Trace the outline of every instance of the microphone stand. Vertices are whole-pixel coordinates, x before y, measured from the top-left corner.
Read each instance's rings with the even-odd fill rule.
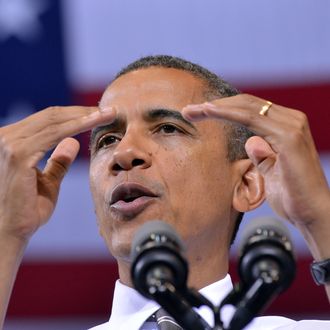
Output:
[[[219,306],[214,305],[197,291],[193,289],[187,288],[183,290],[178,290],[170,282],[163,282],[158,279],[151,280],[150,292],[154,300],[160,304],[178,323],[183,329],[190,330],[241,330],[256,316],[275,295],[277,290],[277,280],[276,275],[269,272],[264,272],[261,276],[256,279],[254,283],[250,286],[240,284],[236,285]],[[202,306],[206,306],[210,308],[213,313],[214,319],[214,327],[212,327],[195,311],[193,307],[198,308]],[[227,305],[231,305],[235,307],[235,311],[229,323],[228,327],[224,327],[220,314],[222,308]]]
[[[273,271],[264,271],[250,286],[240,283],[236,285],[218,307],[214,305],[197,291],[193,289],[187,288],[183,291],[179,291],[170,283],[155,283],[153,294],[154,299],[185,329],[202,330],[240,330],[253,320],[264,307],[271,302],[278,292],[278,282],[279,278],[277,273]],[[192,307],[208,306],[213,313],[214,319],[214,327],[211,327]],[[235,311],[229,323],[228,327],[224,327],[220,314],[222,309],[225,305],[231,305],[235,307]]]
[[[223,301],[220,306],[220,309],[227,305],[231,305],[235,307],[235,311],[226,330],[239,330],[246,326],[267,304],[269,304],[276,294],[278,287],[278,278],[277,274],[273,274],[266,270],[260,277],[256,278],[254,282],[250,286],[239,284],[235,287]]]
[[[155,301],[159,303],[169,314],[173,316],[178,323],[185,329],[191,329],[193,325],[193,330],[209,330],[213,329],[209,325],[192,307],[199,307],[205,303],[209,306],[214,306],[206,298],[199,294],[197,295],[192,291],[186,289],[183,294],[171,283],[168,281],[164,281],[159,278],[159,274],[155,275],[152,273],[148,275],[147,281],[149,286],[149,292]],[[222,330],[222,328],[218,329]]]

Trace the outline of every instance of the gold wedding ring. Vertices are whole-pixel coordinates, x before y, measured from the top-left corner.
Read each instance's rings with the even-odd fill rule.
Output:
[[[259,113],[262,116],[266,116],[268,111],[269,111],[269,110],[273,103],[269,101],[267,101],[265,105],[263,105]]]

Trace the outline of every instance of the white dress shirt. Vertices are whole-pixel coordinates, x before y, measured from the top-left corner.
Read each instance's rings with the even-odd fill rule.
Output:
[[[115,287],[112,311],[110,320],[89,330],[143,330],[142,326],[146,319],[154,313],[160,307],[156,302],[146,299],[135,290],[121,283],[117,280]],[[248,330],[323,330],[330,329],[330,321],[295,321],[287,318],[275,316],[264,316],[256,318],[243,329]],[[231,291],[233,287],[230,276],[228,274],[225,278],[206,287],[199,291],[214,304],[218,305],[227,295]],[[200,315],[213,327],[213,315],[208,307],[203,307],[197,310]],[[221,314],[221,318],[226,326],[231,317],[231,309],[225,309]]]

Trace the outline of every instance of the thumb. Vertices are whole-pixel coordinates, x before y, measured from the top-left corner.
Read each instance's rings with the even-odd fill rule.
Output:
[[[259,136],[253,136],[246,141],[245,148],[248,156],[256,167],[257,167],[260,173],[264,175],[274,164],[276,160],[276,155],[271,147],[264,139]]]
[[[43,171],[43,175],[53,182],[53,184],[59,186],[61,182],[68,170],[70,166],[76,158],[79,151],[80,146],[78,141],[73,138],[66,138],[59,143],[48,160],[46,166]]]

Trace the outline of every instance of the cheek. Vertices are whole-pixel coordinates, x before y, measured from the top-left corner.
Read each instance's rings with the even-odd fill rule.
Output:
[[[98,187],[98,185],[97,183],[99,179],[98,178],[96,167],[91,165],[90,167],[89,182],[90,188],[94,202],[98,199],[96,199],[97,191],[96,187]]]
[[[163,169],[163,182],[166,183],[174,214],[178,217],[192,217],[196,224],[200,221],[198,218],[204,218],[206,214],[211,218],[220,217],[221,215],[230,211],[231,205],[232,188],[230,168],[225,158],[219,151],[215,152],[211,150],[197,149],[172,153],[166,157]]]
[[[95,160],[91,162],[90,169],[89,180],[90,188],[92,195],[95,207],[96,212],[99,213],[101,205],[103,205],[104,197],[104,191],[105,187],[104,183],[107,182],[104,177],[105,170],[102,165],[103,164],[102,160]]]
[[[104,177],[105,170],[102,165],[104,163],[100,160],[96,160],[98,161],[91,162],[90,169],[89,180],[90,188],[93,200],[94,208],[96,214],[96,218],[99,230],[100,235],[107,241],[108,237],[108,229],[109,231],[108,225],[105,224],[106,214],[105,206],[106,204],[104,200],[105,198],[105,182],[107,182]]]
[[[169,174],[166,180],[169,184],[170,187],[176,187],[180,190],[190,192],[191,195],[199,198],[203,198],[203,193],[207,195],[212,194],[221,193],[230,188],[231,184],[230,168],[224,156],[219,153],[206,150],[200,150],[199,148],[196,150],[185,150],[180,152],[170,153],[165,159],[165,167],[164,171]]]

